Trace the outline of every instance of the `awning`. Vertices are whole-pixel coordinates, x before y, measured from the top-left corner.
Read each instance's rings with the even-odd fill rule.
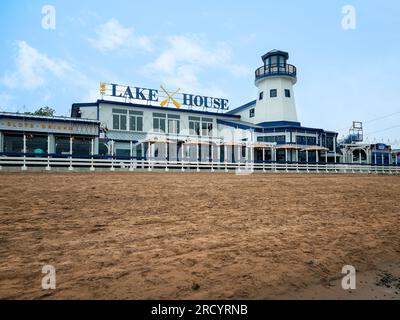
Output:
[[[189,140],[184,142],[186,146],[187,145],[208,145],[212,144],[212,142],[199,140]]]
[[[157,143],[170,143],[170,140],[167,139],[162,137],[152,137],[147,139],[143,142],[146,143],[152,143],[150,144]]]
[[[256,149],[272,148],[274,148],[275,145],[271,144],[261,143],[255,143],[249,146]]]
[[[235,142],[236,141],[231,141],[229,142],[224,142],[220,145],[229,146],[241,146],[245,145],[245,143]]]
[[[302,149],[302,151],[329,151],[329,149],[324,147],[318,146],[307,146]]]
[[[284,145],[280,145],[276,146],[276,149],[279,150],[300,150],[301,148],[301,147],[297,145],[293,145],[288,144]]]

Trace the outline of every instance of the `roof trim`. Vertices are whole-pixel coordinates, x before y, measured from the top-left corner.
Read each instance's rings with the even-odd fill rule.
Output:
[[[229,126],[237,129],[248,130],[253,130],[260,129],[255,126],[250,125],[252,124],[247,125],[242,123],[238,123],[230,121],[226,121],[219,119],[217,119],[217,124],[219,124]]]
[[[281,127],[285,126],[286,127],[301,127],[301,123],[300,122],[288,121],[272,121],[268,122],[263,122],[256,125],[260,126],[264,128],[271,127]]]
[[[0,118],[12,118],[16,119],[33,120],[44,121],[65,122],[70,122],[92,124],[99,124],[100,122],[96,120],[86,119],[67,117],[54,117],[40,116],[30,115],[11,113],[7,113],[1,112],[0,114]]]
[[[256,105],[257,101],[258,100],[254,100],[241,106],[226,113],[229,114],[234,114],[238,112],[240,112],[248,108]]]
[[[289,58],[289,54],[288,52],[274,49],[262,56],[262,60],[265,61],[270,57],[273,56],[285,56],[286,60],[290,59]]]
[[[131,103],[120,102],[107,100],[99,100],[95,103],[81,103],[73,104],[73,107],[97,107],[101,103],[109,104],[113,104],[119,106],[132,107],[150,109],[155,110],[159,110],[173,112],[189,113],[201,115],[213,116],[217,116],[238,119],[242,118],[238,115],[234,115],[227,113],[221,113],[201,111],[184,109],[172,109],[164,107],[146,105]]]

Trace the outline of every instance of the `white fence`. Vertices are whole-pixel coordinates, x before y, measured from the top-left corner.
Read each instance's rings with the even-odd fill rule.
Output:
[[[0,170],[20,170],[24,171],[29,170],[67,170],[72,171],[77,170],[106,171],[134,171],[138,170],[153,171],[167,171],[174,170],[196,172],[234,172],[243,174],[256,172],[283,173],[360,173],[369,174],[373,173],[380,174],[400,174],[400,166],[357,164],[330,164],[320,163],[316,164],[292,163],[277,163],[273,162],[263,163],[256,163],[244,162],[240,163],[218,162],[174,161],[144,160],[129,159],[125,160],[118,159],[74,158],[32,157],[18,157],[0,156]]]

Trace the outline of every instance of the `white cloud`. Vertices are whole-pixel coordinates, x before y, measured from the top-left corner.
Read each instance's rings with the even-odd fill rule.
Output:
[[[17,41],[16,43],[18,50],[17,56],[15,61],[16,69],[14,72],[5,74],[0,80],[6,87],[12,88],[21,87],[25,89],[35,89],[45,84],[46,80],[45,75],[49,73],[55,77],[60,78],[67,72],[71,70],[71,68],[67,62],[63,60],[50,59],[47,55],[41,53],[36,49],[32,47],[24,41]]]
[[[89,39],[89,43],[95,48],[102,52],[113,51],[119,49],[123,47],[134,47],[139,48],[145,51],[152,51],[152,43],[149,37],[145,36],[137,36],[132,28],[127,28],[122,25],[117,19],[112,18],[104,24],[100,25],[96,34],[98,36],[94,39]]]
[[[98,81],[94,80],[89,74],[95,74],[97,80],[102,78],[96,71],[88,72],[81,71],[81,67],[75,65],[72,61],[52,58],[32,47],[24,41],[17,41],[17,53],[15,59],[15,69],[0,78],[0,83],[11,89],[33,90],[40,88],[40,103],[45,104],[54,102],[58,103],[59,96],[69,96],[72,101],[95,101],[99,96],[97,92],[98,85]],[[15,97],[5,93],[0,93],[0,108],[11,110],[13,107],[9,105],[16,100]],[[56,109],[61,112],[63,106],[54,105]]]
[[[154,62],[144,67],[143,71],[147,76],[156,77],[173,86],[180,87],[184,90],[218,96],[226,96],[226,93],[215,85],[208,83],[206,87],[200,84],[199,77],[203,71],[213,69],[222,69],[229,72],[231,75],[239,77],[244,75],[248,75],[251,71],[248,67],[241,65],[237,65],[232,62],[232,50],[226,43],[219,43],[215,45],[210,45],[203,36],[193,35],[191,36],[172,36],[167,39],[167,46],[165,50],[161,52]]]

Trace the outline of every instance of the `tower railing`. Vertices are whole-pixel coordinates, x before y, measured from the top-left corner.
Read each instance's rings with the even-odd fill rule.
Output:
[[[288,64],[275,64],[273,65],[265,65],[259,68],[255,71],[255,74],[256,80],[266,77],[271,76],[281,75],[288,76],[295,78],[297,77],[297,69],[295,66]]]

